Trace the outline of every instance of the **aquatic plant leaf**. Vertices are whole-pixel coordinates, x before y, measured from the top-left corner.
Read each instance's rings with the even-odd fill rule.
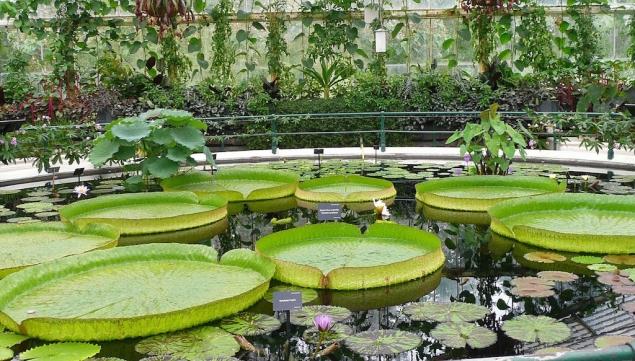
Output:
[[[0,347],[0,361],[3,361],[12,359],[14,355],[13,351],[11,349],[3,347]]]
[[[412,320],[421,321],[450,322],[459,322],[463,321],[468,322],[481,319],[490,311],[486,307],[479,305],[460,302],[444,303],[420,302],[418,303],[412,303],[403,307],[403,312],[409,316]]]
[[[5,347],[11,347],[24,341],[30,338],[30,337],[11,332],[3,332],[1,333],[0,334],[0,348]]]
[[[57,222],[48,222],[36,224],[0,224],[0,278],[24,268],[30,266],[72,255],[79,254],[95,250],[115,247],[120,233],[113,227],[106,225],[91,225],[80,230],[74,226]]]
[[[100,346],[92,344],[71,342],[61,343],[49,344],[33,348],[19,354],[20,360],[49,361],[81,361],[89,358],[97,354],[101,350]]]
[[[535,285],[526,285],[524,286],[514,287],[509,291],[514,295],[522,297],[540,298],[549,297],[555,295],[555,291],[551,287],[547,286]]]
[[[305,306],[300,310],[291,311],[290,322],[295,325],[302,326],[313,326],[313,320],[318,315],[328,315],[334,322],[338,322],[346,320],[351,316],[351,312],[346,308],[334,306],[317,305],[313,306]]]
[[[199,361],[203,361],[213,357],[224,356],[233,356],[240,350],[240,346],[231,334],[219,328],[210,326],[199,327],[199,328],[154,336],[142,340],[135,346],[135,350],[139,353],[155,356],[169,356],[180,360]]]
[[[542,271],[537,273],[538,277],[548,280],[559,282],[571,282],[577,280],[579,277],[573,273],[561,271]]]
[[[519,277],[512,279],[510,283],[514,286],[522,287],[525,286],[543,286],[552,287],[555,285],[554,281],[550,280],[540,277]]]
[[[617,270],[617,268],[615,265],[600,263],[601,264],[596,264],[588,265],[587,268],[594,271],[603,272],[608,272]]]
[[[539,350],[533,353],[533,355],[540,356],[549,355],[559,353],[563,353],[567,352],[572,351],[572,349],[565,347],[548,347]]]
[[[524,258],[531,262],[546,263],[552,263],[556,262],[565,261],[566,257],[556,253],[550,252],[538,251],[534,251],[536,252],[531,252],[524,254]]]
[[[273,302],[273,293],[278,292],[301,292],[302,303],[309,303],[316,299],[318,295],[317,291],[313,289],[290,285],[279,285],[270,287],[264,297],[265,300],[271,303]]]
[[[631,342],[635,340],[635,338],[627,335],[605,335],[599,337],[595,339],[594,343],[595,347],[600,348],[605,348],[615,346],[623,345]]]
[[[492,219],[491,228],[493,232],[542,248],[573,252],[580,252],[610,254],[635,254],[635,197],[627,197],[614,195],[581,193],[555,194],[555,193],[511,200],[494,206],[487,211]]]
[[[231,202],[267,200],[287,197],[294,195],[299,182],[299,177],[293,173],[260,168],[252,168],[250,169],[224,169],[213,175],[202,172],[191,172],[169,178],[161,182],[162,188],[166,191],[190,191],[199,195],[216,193],[222,196]]]
[[[544,177],[512,176],[470,176],[466,177],[443,178],[425,181],[416,185],[416,198],[423,203],[436,208],[478,212],[485,212],[492,206],[503,201],[511,199],[555,192],[564,192],[566,185]]]
[[[336,342],[340,341],[353,334],[353,330],[350,326],[339,323],[334,323],[330,330],[324,333],[322,341],[324,343],[329,343]],[[317,328],[311,327],[304,331],[303,336],[303,340],[308,343],[315,344],[319,343],[320,333]]]
[[[387,355],[391,355],[409,351],[416,348],[421,344],[422,340],[420,336],[409,332],[397,330],[378,330],[374,331],[366,331],[347,337],[344,341],[345,346],[358,354],[372,356]]]
[[[305,287],[345,290],[363,289],[386,286],[416,279],[433,272],[442,266],[445,260],[441,247],[441,243],[436,235],[411,227],[390,223],[376,223],[371,225],[364,234],[354,225],[343,223],[324,223],[305,226],[273,233],[262,238],[256,243],[256,251],[276,262],[276,280]]]
[[[635,286],[627,285],[629,286],[625,286],[621,285],[623,286],[613,286],[612,290],[613,290],[614,293],[625,295],[635,295]]]
[[[68,257],[28,268],[0,280],[0,309],[3,323],[10,329],[30,336],[48,340],[109,340],[151,335],[205,323],[243,310],[262,298],[276,269],[271,262],[246,249],[236,249],[225,253],[218,263],[215,249],[205,245],[150,244],[90,252],[84,255]]]
[[[628,312],[635,313],[635,302],[628,302],[622,304],[621,307],[623,310]]]
[[[303,201],[315,203],[324,203],[328,202],[337,203],[359,203],[364,202],[368,203],[371,208],[373,199],[389,199],[396,196],[396,190],[391,182],[386,180],[360,176],[356,175],[331,175],[333,176],[322,177],[309,180],[301,183],[298,187],[295,194],[298,199]]]
[[[176,357],[166,355],[164,356],[153,356],[142,358],[138,361],[184,361],[184,359]],[[237,358],[232,356],[213,356],[215,357],[210,357],[205,359],[205,361],[241,361]]]
[[[463,348],[467,345],[473,348],[483,348],[488,347],[495,343],[497,339],[497,337],[495,333],[488,329],[471,323],[463,322],[450,322],[448,323],[443,323],[438,325],[431,331],[430,335],[446,346],[454,348]]]
[[[575,262],[575,263],[591,265],[589,264],[599,264],[604,262],[604,260],[602,257],[594,256],[576,256],[571,258],[571,261]]]
[[[614,272],[597,272],[598,276],[597,281],[603,284],[611,286],[634,286],[635,283],[628,278]]]
[[[571,331],[567,325],[552,318],[545,316],[522,315],[504,322],[502,329],[508,336],[519,341],[530,342],[553,343],[563,341],[570,337]]]
[[[248,312],[242,312],[227,318],[226,318],[221,321],[219,326],[224,330],[233,334],[245,336],[251,336],[268,334],[280,328],[281,324],[277,318],[267,315]]]
[[[608,255],[603,257],[603,258],[606,262],[614,264],[627,265],[635,265],[635,255]]]
[[[92,357],[86,360],[87,361],[127,361],[125,360],[120,358],[114,357]]]

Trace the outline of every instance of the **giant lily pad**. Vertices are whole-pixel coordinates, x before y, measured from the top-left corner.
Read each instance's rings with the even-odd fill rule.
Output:
[[[201,172],[192,172],[170,178],[160,182],[165,191],[191,191],[200,195],[214,193],[222,196],[231,202],[257,201],[288,197],[294,195],[300,177],[293,173],[260,168],[249,168],[247,169],[223,169],[213,175]]]
[[[242,312],[227,318],[223,319],[220,324],[220,327],[224,330],[233,334],[245,336],[251,336],[268,334],[278,329],[281,325],[280,321],[274,317],[262,314],[258,314],[249,312]]]
[[[450,322],[469,322],[481,319],[489,312],[488,308],[483,306],[461,302],[443,303],[420,302],[418,303],[412,303],[404,307],[403,312],[409,316],[412,320],[421,321]]]
[[[477,212],[486,212],[491,206],[505,200],[542,194],[558,192],[564,192],[567,184],[561,184],[556,181],[542,177],[514,176],[470,176],[466,177],[445,178],[426,181],[416,185],[416,198],[428,206],[444,209]]]
[[[147,235],[152,235],[153,242],[165,241],[182,242],[186,243],[200,241],[200,239],[169,237],[165,239],[159,236],[163,234],[170,235],[175,232],[187,231],[216,224],[220,226],[213,229],[216,233],[206,234],[204,239],[210,238],[214,235],[223,231],[226,227],[227,203],[224,198],[214,195],[197,197],[193,192],[176,192],[156,193],[140,193],[111,195],[80,201],[63,207],[60,211],[62,221],[70,222],[79,226],[95,223],[102,223],[109,224],[117,228],[121,234],[120,244],[127,245],[137,241],[135,237]]]
[[[97,354],[101,350],[100,346],[91,344],[70,342],[68,343],[63,343],[49,344],[33,348],[21,353],[18,358],[21,360],[46,361],[81,361],[89,358]]]
[[[544,316],[521,315],[511,320],[505,322],[502,327],[503,331],[510,337],[517,340],[527,342],[555,343],[565,340],[570,337],[571,331],[567,325],[552,318]]]
[[[279,285],[270,287],[266,294],[265,293],[264,299],[273,304],[273,294],[276,292],[301,292],[302,303],[310,303],[318,297],[318,294],[316,290],[310,288],[306,288],[290,285]]]
[[[341,223],[326,223],[313,225],[277,232],[262,238],[256,245],[257,252],[270,258],[277,264],[275,278],[284,282],[311,288],[346,289],[359,289],[385,286],[418,278],[430,273],[441,267],[445,260],[439,239],[433,234],[410,227],[388,223],[376,223],[370,226],[365,234],[361,234],[357,226]]]
[[[84,255],[68,257],[28,268],[0,280],[0,322],[13,331],[47,340],[108,340],[150,335],[189,327],[227,316],[249,307],[264,295],[274,271],[274,264],[250,251],[242,248],[225,253],[218,264],[214,248],[200,245],[150,244],[92,252]]]
[[[119,233],[115,228],[107,225],[92,225],[79,229],[71,225],[67,225],[57,222],[49,223],[21,224],[0,224],[0,278],[29,266],[71,255],[79,254],[99,249],[104,249],[116,246]]]
[[[343,321],[347,319],[351,316],[351,312],[347,308],[332,306],[317,305],[313,306],[305,306],[301,309],[292,311],[290,321],[292,324],[302,326],[312,326],[316,316],[321,315],[327,315],[335,322]]]
[[[519,241],[545,248],[575,252],[603,253],[620,254],[635,253],[635,197],[631,197],[581,193],[579,194],[551,194],[506,201],[493,207],[489,211],[492,221],[491,226],[493,231],[502,235],[513,238]]]
[[[316,209],[318,203],[337,203],[345,205],[354,210],[369,210],[373,209],[373,199],[380,199],[385,200],[387,204],[391,203],[396,195],[396,191],[391,181],[354,175],[335,175],[321,178],[312,179],[301,183],[297,189],[295,195],[298,200],[298,205],[307,208]]]
[[[409,351],[416,348],[421,344],[422,340],[420,336],[409,332],[397,330],[378,330],[374,331],[366,331],[347,337],[344,341],[346,347],[359,354],[371,356],[386,355],[391,355]]]
[[[240,350],[240,346],[231,334],[216,327],[207,326],[194,329],[167,334],[158,335],[150,337],[141,341],[135,346],[135,350],[140,353],[155,356],[169,357],[178,360],[201,361],[220,356],[232,356]]]
[[[488,329],[471,323],[463,322],[450,322],[439,324],[436,328],[431,331],[430,335],[440,341],[443,345],[454,348],[463,348],[467,345],[473,348],[483,348],[488,347],[495,343],[497,339],[497,337],[495,333]]]

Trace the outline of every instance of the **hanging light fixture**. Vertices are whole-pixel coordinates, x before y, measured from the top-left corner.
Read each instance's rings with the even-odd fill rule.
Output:
[[[378,53],[385,53],[386,51],[387,39],[387,32],[383,27],[376,30],[375,31],[375,52]]]

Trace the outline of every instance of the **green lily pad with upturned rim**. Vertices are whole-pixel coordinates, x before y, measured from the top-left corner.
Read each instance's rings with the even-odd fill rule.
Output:
[[[430,335],[446,346],[454,348],[462,348],[469,346],[476,349],[489,347],[497,341],[497,334],[488,329],[471,323],[463,322],[450,322],[437,325],[430,333]]]
[[[220,196],[212,195],[198,197],[192,192],[152,192],[150,193],[137,193],[110,195],[79,201],[61,208],[60,213],[62,221],[72,223],[81,227],[87,224],[98,223],[110,224],[118,229],[121,235],[119,243],[123,245],[133,244],[134,237],[148,235],[158,235],[198,228],[215,224],[222,224],[227,216],[227,201]],[[179,239],[173,238],[173,242],[181,241],[185,243],[198,241],[201,239]],[[219,233],[223,231],[225,227],[214,230]],[[210,238],[216,234],[208,234],[206,238]]]
[[[403,307],[403,312],[413,320],[418,321],[451,322],[468,322],[481,319],[489,312],[488,308],[480,305],[459,302],[443,303],[419,302],[409,304]]]
[[[84,255],[68,257],[34,266],[8,276],[0,281],[0,322],[15,332],[46,340],[112,340],[151,335],[191,327],[228,316],[245,309],[261,299],[267,289],[275,267],[271,262],[246,249],[236,249],[225,253],[219,263],[214,248],[202,245],[150,244],[90,252]]]
[[[290,322],[295,325],[302,326],[313,326],[315,317],[319,315],[327,315],[335,322],[340,322],[346,320],[351,316],[351,312],[347,309],[342,307],[319,305],[315,305],[311,306],[305,306],[301,309],[291,311],[290,316]]]
[[[468,176],[463,177],[444,178],[425,181],[416,185],[416,198],[425,204],[437,208],[476,212],[486,212],[491,206],[506,200],[542,194],[564,192],[567,184],[540,177],[514,176]]]
[[[501,329],[510,337],[517,340],[527,342],[556,343],[567,339],[571,336],[571,331],[567,325],[552,318],[544,316],[520,315],[511,320],[505,321]]]
[[[379,199],[386,200],[396,197],[396,191],[392,182],[385,180],[355,175],[334,175],[331,176],[313,179],[300,183],[296,191],[295,195],[299,200],[312,203],[333,203],[350,204],[363,202],[372,204],[373,199]]]
[[[139,353],[154,356],[165,357],[165,356],[180,360],[197,361],[204,361],[216,357],[230,357],[236,354],[240,350],[240,346],[231,334],[219,328],[210,326],[205,326],[194,329],[153,336],[140,341],[134,348]]]
[[[80,361],[85,360],[99,353],[102,348],[98,345],[85,343],[71,342],[66,342],[64,343],[60,343],[48,344],[30,349],[19,354],[19,359],[22,360],[45,361]]]
[[[492,231],[519,241],[543,248],[564,251],[608,254],[628,254],[635,253],[635,197],[629,197],[582,193],[568,193],[542,195],[506,201],[492,207],[488,211],[492,219],[491,226]]]
[[[338,342],[344,339],[353,334],[353,330],[350,326],[339,323],[334,323],[331,328],[327,331],[323,333],[322,338],[322,343],[327,343]],[[304,331],[302,338],[306,342],[312,344],[318,344],[320,337],[320,331],[314,327],[310,327]]]
[[[347,337],[344,341],[345,346],[355,352],[361,355],[371,356],[388,355],[393,355],[412,350],[418,347],[422,342],[421,336],[406,331],[396,330],[376,330],[374,331],[366,331]]]
[[[309,303],[318,298],[318,294],[316,290],[310,288],[306,288],[292,285],[275,285],[277,286],[270,287],[264,297],[265,300],[271,303],[273,302],[273,293],[278,292],[301,292],[302,303]]]
[[[431,273],[442,266],[445,260],[440,241],[436,235],[411,227],[389,223],[374,223],[363,235],[355,225],[340,223],[324,223],[322,224],[310,225],[274,233],[264,237],[256,243],[256,251],[272,260],[276,265],[275,278],[280,281],[304,287],[347,290],[386,286],[419,278]]]
[[[281,324],[277,318],[271,316],[249,312],[242,312],[221,320],[219,327],[232,334],[247,336],[252,336],[268,334],[280,328]]]

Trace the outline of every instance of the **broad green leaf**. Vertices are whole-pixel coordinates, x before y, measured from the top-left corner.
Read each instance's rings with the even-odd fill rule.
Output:
[[[166,157],[171,160],[177,162],[182,163],[180,162],[185,162],[190,155],[192,151],[184,147],[176,145],[176,146],[169,148]]]
[[[47,361],[81,361],[89,358],[97,354],[101,350],[100,346],[91,344],[66,342],[66,343],[49,344],[33,348],[19,354],[19,358],[22,360]]]
[[[462,348],[469,346],[475,349],[488,347],[496,343],[497,337],[495,333],[483,327],[471,323],[463,322],[450,322],[440,324],[430,332],[431,336],[437,339],[443,344],[449,347],[456,348]]]
[[[144,166],[150,174],[162,179],[167,178],[177,173],[179,167],[179,163],[174,161],[167,158],[160,158],[152,157],[154,158],[149,158],[144,162]]]
[[[236,33],[236,40],[240,43],[248,39],[249,35],[248,34],[245,30],[241,29]]]
[[[192,150],[198,150],[205,145],[205,140],[203,135],[200,130],[190,127],[186,127],[184,128],[176,128],[170,129],[170,134],[176,143],[188,148]]]
[[[119,149],[119,143],[108,139],[104,137],[99,137],[101,138],[96,139],[92,150],[89,155],[89,159],[92,164],[98,167],[106,163]]]
[[[371,356],[388,355],[396,354],[412,350],[416,348],[421,344],[422,340],[420,336],[409,332],[396,330],[379,330],[375,331],[366,331],[347,337],[344,341],[345,346],[358,354]]]
[[[221,356],[232,356],[240,350],[240,346],[231,334],[216,327],[206,326],[189,330],[155,336],[142,340],[136,345],[135,350],[140,353],[155,356],[167,356],[174,359],[193,361],[202,361]]]
[[[456,39],[450,38],[444,41],[442,45],[442,49],[447,51],[448,50],[454,45]]]
[[[162,128],[161,129],[157,129],[153,131],[149,139],[153,142],[158,144],[161,145],[168,145],[174,143],[174,139],[173,139],[169,128]]]
[[[391,37],[394,38],[396,38],[399,34],[401,30],[404,26],[404,23],[402,22],[398,22],[400,23],[397,23],[391,33]]]
[[[460,302],[442,303],[421,302],[419,303],[412,303],[405,306],[403,312],[409,316],[412,320],[421,321],[450,322],[468,322],[482,319],[489,311],[486,307],[478,305]]]
[[[129,142],[135,142],[140,140],[148,136],[152,130],[150,125],[144,121],[140,119],[131,119],[131,118],[119,122],[112,126],[110,130],[114,136]]]
[[[554,343],[564,341],[570,337],[571,331],[567,325],[552,318],[544,316],[520,315],[511,320],[505,321],[502,327],[503,331],[510,337],[517,340],[527,342]]]
[[[593,264],[598,264],[603,262],[604,261],[602,257],[594,256],[575,256],[571,258],[571,261],[577,263],[590,265]]]
[[[280,321],[274,317],[266,315],[247,312],[243,312],[224,319],[220,323],[220,327],[224,330],[232,334],[247,336],[265,335],[277,330],[281,325]]]
[[[198,52],[200,51],[202,47],[202,43],[201,39],[196,37],[191,37],[188,44],[188,52],[191,53]]]
[[[8,348],[2,347],[0,347],[0,361],[10,360],[13,358],[14,354],[12,350]]]

